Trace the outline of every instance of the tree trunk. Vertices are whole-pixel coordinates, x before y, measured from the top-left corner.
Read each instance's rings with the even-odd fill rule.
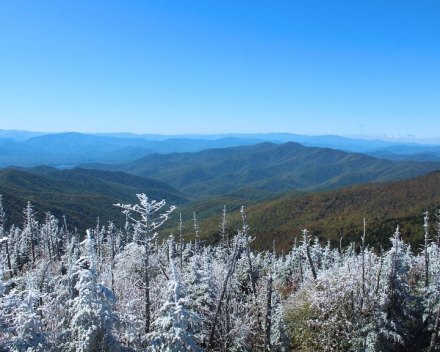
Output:
[[[361,245],[362,263],[362,289],[361,306],[361,310],[363,310],[365,297],[366,297],[365,288],[365,246],[366,226],[366,221],[364,217],[363,224],[363,233]]]
[[[250,273],[249,276],[250,276],[251,286],[253,297],[254,302],[257,313],[257,325],[260,329],[261,325],[261,313],[259,308],[258,301],[256,286],[256,282],[254,270],[251,259],[250,255],[250,251],[249,244],[247,237],[246,238],[246,254]]]
[[[376,286],[374,291],[376,296],[378,294],[380,283],[380,279],[382,270],[383,262],[383,254],[381,254],[379,270],[378,271],[376,282]]]
[[[310,253],[310,249],[308,244],[307,243],[306,249],[306,253],[309,263],[310,266],[312,271],[313,278],[316,280],[317,278],[317,276],[313,261],[312,260]]]
[[[437,310],[435,322],[432,335],[431,338],[430,346],[428,352],[432,352],[435,351],[435,347],[437,342],[437,338],[440,321],[440,309],[438,310]]]
[[[271,303],[272,299],[272,275],[270,275],[269,278],[267,286],[267,296],[266,309],[265,330],[265,344],[264,350],[270,352],[271,350],[271,339],[270,341],[271,333],[271,323],[272,325],[271,319],[272,307]]]
[[[144,273],[145,295],[145,333],[148,334],[150,330],[150,322],[151,318],[150,309],[150,292],[149,271],[149,247],[148,242],[146,242],[145,247]]]
[[[31,248],[32,260],[32,264],[36,263],[35,262],[35,249],[34,236],[34,232],[31,226],[30,228],[30,236]]]
[[[6,251],[8,267],[10,275],[10,278],[14,277],[13,276],[13,272],[11,262],[9,249],[8,240],[5,241]]]
[[[211,350],[213,346],[215,330],[217,323],[218,318],[222,305],[223,300],[226,293],[229,280],[233,273],[235,269],[235,265],[236,263],[239,244],[237,240],[235,247],[229,266],[228,272],[225,278],[222,289],[221,293],[216,309],[214,318],[209,337],[208,344],[208,350]]]
[[[53,249],[52,232],[50,227],[48,231],[47,229],[47,244],[49,255],[50,262],[52,262]]]

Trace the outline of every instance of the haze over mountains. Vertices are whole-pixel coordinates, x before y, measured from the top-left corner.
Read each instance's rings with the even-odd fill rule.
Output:
[[[266,142],[277,143],[296,142],[306,146],[323,147],[352,152],[359,152],[382,158],[393,160],[438,161],[440,157],[440,147],[435,145],[396,142],[374,139],[359,139],[336,136],[308,136],[285,133],[210,135],[190,135],[174,136],[152,135],[135,135],[127,133],[111,134],[54,133],[0,130],[0,168],[12,165],[30,167],[41,165],[48,165],[56,167],[71,167],[86,163],[122,163],[135,160],[152,153],[195,152],[213,148],[222,148]]]

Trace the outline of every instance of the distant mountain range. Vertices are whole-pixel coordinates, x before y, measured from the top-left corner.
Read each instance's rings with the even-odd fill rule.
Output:
[[[11,165],[29,167],[44,165],[66,168],[73,167],[86,163],[110,163],[114,164],[130,162],[153,153],[165,154],[170,153],[195,152],[215,148],[224,148],[268,142],[279,144],[289,142],[296,142],[306,146],[321,147],[329,148],[351,152],[358,152],[385,159],[394,160],[434,161],[440,160],[440,145],[417,144],[408,142],[403,144],[384,140],[372,139],[349,138],[329,135],[325,136],[309,136],[285,133],[251,134],[193,135],[170,136],[158,135],[137,135],[126,133],[101,134],[65,133],[52,133],[0,130],[0,167],[6,167]]]
[[[327,148],[306,147],[297,143],[290,142],[285,144],[262,143],[257,145],[205,150],[194,153],[151,154],[141,159],[121,165],[105,165],[95,164],[86,166],[94,169],[115,170],[160,180],[178,189],[196,199],[227,195],[244,194],[247,200],[263,199],[276,193],[291,191],[309,191],[335,188],[370,182],[380,182],[407,178],[424,174],[440,168],[440,162],[419,162],[405,161],[397,162],[375,158],[362,154],[345,152]]]
[[[368,152],[369,155],[380,158],[391,160],[399,161],[403,160],[426,161],[440,161],[440,146],[436,146],[434,145],[429,147],[417,145],[393,145],[373,151]]]
[[[0,167],[12,166],[20,166],[29,167],[43,165],[65,168],[73,167],[83,163],[121,163],[137,159],[152,153],[167,153],[187,151],[199,151],[204,149],[216,147],[220,148],[238,145],[254,144],[260,140],[248,139],[226,138],[215,140],[208,140],[181,138],[170,139],[158,141],[132,137],[128,138],[74,133],[55,134],[41,135],[18,141],[10,138],[0,138]]]

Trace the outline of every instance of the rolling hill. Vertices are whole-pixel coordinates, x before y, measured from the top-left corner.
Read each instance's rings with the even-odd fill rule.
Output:
[[[282,144],[262,143],[257,145],[205,150],[195,153],[152,154],[138,160],[122,165],[90,165],[86,167],[121,171],[137,175],[161,180],[197,199],[204,199],[214,196],[234,195],[242,192],[246,201],[270,197],[275,193],[290,191],[310,191],[336,188],[370,182],[381,182],[407,178],[424,174],[428,172],[440,169],[440,163],[428,162],[423,163],[407,161],[396,162],[372,157],[362,154],[345,152],[327,148],[308,147],[292,142]]]
[[[402,181],[361,185],[330,191],[313,193],[308,195],[288,194],[275,200],[260,202],[247,207],[246,211],[252,234],[255,238],[253,245],[257,248],[270,249],[274,239],[278,250],[288,250],[294,241],[301,239],[301,230],[306,228],[321,240],[330,240],[338,245],[341,238],[344,245],[352,241],[359,241],[363,228],[363,217],[367,222],[367,242],[376,246],[389,246],[388,239],[399,225],[404,239],[417,251],[423,238],[423,211],[430,210],[432,238],[440,234],[440,227],[434,223],[440,219],[433,215],[440,207],[440,171]],[[217,214],[200,220],[202,232],[206,240],[212,242],[217,238],[222,206],[217,205]],[[229,220],[229,228],[232,233],[240,228],[242,222],[236,206]],[[192,216],[189,209],[182,214],[187,219]],[[191,237],[190,222],[186,224],[188,237]],[[184,210],[188,207],[183,205]]]
[[[402,181],[359,185],[334,190],[308,193],[298,192],[289,192],[281,196],[273,194],[271,200],[258,200],[246,201],[246,194],[228,195],[199,200],[190,200],[174,188],[162,182],[125,173],[83,169],[62,170],[46,167],[31,169],[17,169],[11,168],[0,170],[0,192],[3,196],[8,225],[22,223],[22,210],[30,199],[38,214],[38,219],[42,220],[46,211],[50,211],[59,218],[65,214],[70,228],[77,227],[80,231],[95,225],[98,216],[103,224],[112,219],[122,225],[123,219],[119,210],[111,205],[118,202],[136,203],[135,193],[143,192],[155,199],[167,199],[168,204],[178,205],[177,212],[181,212],[185,221],[185,234],[189,240],[192,236],[191,214],[196,211],[205,241],[216,242],[221,211],[225,203],[230,213],[229,228],[231,233],[240,228],[240,217],[238,211],[241,205],[245,204],[252,235],[256,238],[253,244],[256,248],[270,248],[274,239],[278,249],[288,249],[295,239],[299,239],[301,229],[307,228],[322,240],[330,240],[336,243],[342,238],[344,244],[353,240],[358,240],[362,230],[362,218],[367,218],[367,237],[370,244],[386,244],[396,225],[400,225],[404,238],[416,248],[423,235],[423,210],[433,211],[440,206],[440,171]],[[175,216],[162,231],[165,235],[176,231],[177,217]]]
[[[435,145],[428,146],[426,145],[411,146],[405,145],[395,145],[382,148],[367,152],[369,153],[367,154],[376,157],[390,160],[394,160],[398,161],[403,160],[426,161],[440,161],[440,147]]]
[[[44,219],[44,212],[49,211],[60,219],[61,215],[66,215],[69,225],[82,230],[95,225],[98,216],[104,223],[108,220],[122,220],[120,210],[111,205],[118,202],[137,203],[136,193],[145,193],[153,199],[164,199],[173,204],[181,204],[187,201],[186,197],[170,186],[162,182],[119,172],[113,172],[82,169],[78,168],[70,170],[59,170],[47,167],[40,167],[32,169],[21,169],[11,168],[0,170],[0,192],[3,196],[8,225],[22,223],[22,211],[28,200],[33,204],[40,220]]]
[[[301,228],[306,227],[321,237],[337,241],[342,233],[345,242],[358,237],[364,215],[371,225],[369,240],[373,243],[384,243],[383,235],[391,233],[397,222],[404,224],[403,231],[413,230],[420,225],[422,211],[426,208],[433,209],[439,201],[438,196],[438,173],[398,182],[382,184],[377,183],[409,178],[440,169],[440,163],[428,162],[392,161],[326,148],[308,147],[292,142],[282,144],[262,143],[256,145],[203,150],[195,153],[152,154],[132,162],[120,165],[92,164],[88,168],[58,169],[44,166],[31,169],[11,168],[0,170],[0,193],[4,196],[9,224],[22,222],[21,212],[28,200],[33,203],[41,219],[48,210],[58,217],[65,214],[70,224],[81,230],[94,225],[98,216],[104,221],[121,218],[119,210],[111,205],[117,202],[136,202],[135,193],[143,192],[153,199],[166,199],[169,204],[179,205],[185,219],[190,219],[193,211],[197,211],[205,237],[212,239],[218,227],[218,217],[223,204],[236,211],[241,204],[249,205],[248,213],[251,225],[257,235],[256,246],[267,248],[275,237],[280,248],[287,248],[293,240],[292,233],[298,234]],[[416,243],[419,239],[416,235],[412,240]],[[171,222],[169,228],[176,225]]]

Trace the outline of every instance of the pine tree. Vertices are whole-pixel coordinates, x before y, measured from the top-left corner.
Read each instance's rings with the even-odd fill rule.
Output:
[[[384,283],[384,289],[380,294],[380,305],[376,313],[374,320],[374,327],[368,337],[368,351],[378,350],[379,348],[383,351],[392,351],[399,346],[404,346],[408,344],[411,336],[410,332],[407,327],[407,323],[411,318],[410,303],[412,299],[410,289],[408,285],[408,276],[411,265],[411,253],[409,247],[401,241],[399,226],[397,226],[396,230],[391,240],[392,246],[385,259],[385,269],[386,280]]]
[[[200,318],[196,313],[189,309],[188,301],[185,297],[184,293],[185,289],[183,286],[175,267],[174,260],[170,254],[170,266],[171,276],[168,285],[168,295],[161,305],[158,318],[152,324],[153,328],[151,332],[147,335],[150,342],[149,351],[172,352],[182,352],[189,351],[193,352],[202,351],[197,342],[195,335],[198,330],[198,326],[200,323]]]
[[[154,232],[166,221],[167,221],[171,212],[176,208],[172,205],[168,210],[161,214],[157,214],[166,204],[165,200],[160,201],[152,200],[150,201],[145,194],[137,194],[140,203],[135,205],[127,204],[115,204],[115,205],[124,209],[126,216],[134,222],[140,236],[139,240],[144,246],[145,251],[144,264],[144,278],[145,300],[145,307],[144,311],[145,315],[145,333],[148,334],[150,330],[151,319],[150,286],[150,276],[149,272],[150,252],[151,243],[158,233]],[[138,218],[132,217],[137,216]]]
[[[8,235],[5,229],[6,216],[5,213],[3,206],[3,201],[1,193],[0,195],[0,254],[2,251],[4,246],[5,257],[4,255],[4,257],[7,265],[9,276],[9,277],[13,277],[13,273],[11,255],[10,244],[10,240]]]
[[[86,239],[82,244],[84,248],[83,256],[77,262],[79,269],[77,273],[78,280],[75,285],[78,295],[74,298],[71,306],[72,314],[72,318],[70,324],[70,335],[72,340],[68,344],[70,350],[83,352],[106,351],[117,351],[119,347],[112,335],[112,327],[115,320],[116,319],[112,311],[112,305],[114,304],[115,298],[111,290],[104,285],[97,282],[96,261],[96,256],[94,242],[91,236],[91,232],[88,231]]]
[[[30,202],[28,202],[26,207],[23,211],[24,222],[23,223],[23,230],[22,230],[19,242],[20,242],[19,252],[20,261],[19,265],[20,269],[24,264],[30,263],[35,264],[36,256],[36,248],[35,248],[37,241],[38,225],[35,219],[35,213],[32,206]]]

